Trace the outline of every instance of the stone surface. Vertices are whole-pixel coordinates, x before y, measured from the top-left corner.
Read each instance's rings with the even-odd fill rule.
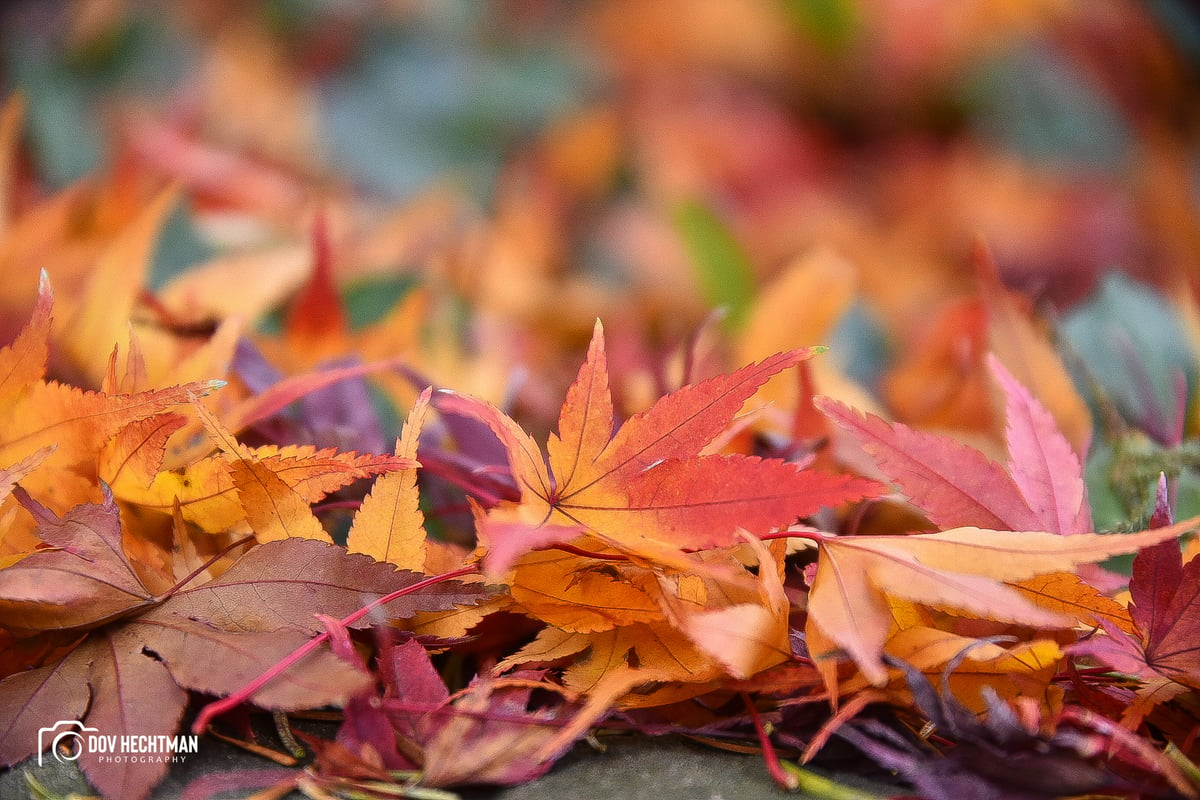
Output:
[[[561,800],[573,798],[592,800],[727,800],[783,798],[802,799],[807,795],[787,793],[775,786],[766,772],[760,757],[734,754],[671,737],[652,738],[613,738],[604,753],[582,745],[568,755],[546,776],[531,783],[506,789],[470,789],[459,792],[464,800]],[[235,770],[260,770],[274,767],[269,761],[208,737],[202,741],[200,751],[175,768],[153,794],[153,800],[179,800],[188,784],[199,776]],[[0,799],[19,800],[31,797],[24,775],[26,769],[56,797],[90,794],[89,787],[74,765],[46,759],[40,768],[34,759],[0,775]],[[865,789],[873,788],[852,776],[838,780]],[[216,794],[213,799],[244,797],[245,791]]]

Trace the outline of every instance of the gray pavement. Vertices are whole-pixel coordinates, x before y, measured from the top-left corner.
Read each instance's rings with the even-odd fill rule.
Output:
[[[560,761],[548,775],[528,784],[506,789],[472,789],[460,791],[463,800],[564,800],[575,797],[591,800],[740,800],[744,798],[805,798],[813,795],[789,793],[777,788],[767,774],[760,757],[725,752],[673,737],[641,738],[611,738],[604,753],[582,744]],[[202,740],[200,752],[173,770],[153,794],[153,800],[178,800],[186,786],[197,776],[221,771],[270,768],[272,763],[209,737]],[[92,794],[89,786],[73,765],[47,761],[41,768],[32,760],[0,775],[0,800],[20,800],[37,797],[30,793],[24,773],[27,769],[55,798]],[[887,791],[852,776],[840,776],[838,782],[878,791]],[[215,795],[223,800],[245,796],[236,792]]]

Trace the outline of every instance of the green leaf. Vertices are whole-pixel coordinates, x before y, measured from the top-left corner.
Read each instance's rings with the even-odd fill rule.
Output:
[[[828,53],[838,53],[844,51],[854,39],[859,29],[859,21],[856,4],[851,0],[780,0],[785,11],[795,26]]]
[[[418,283],[417,279],[409,275],[370,278],[356,283],[346,288],[342,295],[350,327],[355,330],[371,325],[386,316]]]
[[[675,211],[674,222],[693,264],[703,297],[711,306],[728,309],[727,324],[735,329],[742,323],[754,296],[754,274],[748,256],[729,228],[710,207],[698,200],[682,203]]]
[[[1185,329],[1168,300],[1149,287],[1138,283],[1120,273],[1106,275],[1095,295],[1065,318],[1061,330],[1070,347],[1082,357],[1088,375],[1078,376],[1077,386],[1089,386],[1093,377],[1127,419],[1161,444],[1173,444],[1177,402],[1175,381],[1182,374],[1192,390],[1196,385],[1196,358]],[[1096,398],[1090,398],[1095,409]]]

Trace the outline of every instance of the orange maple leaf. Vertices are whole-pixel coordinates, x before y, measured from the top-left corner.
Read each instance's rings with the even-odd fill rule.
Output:
[[[882,487],[868,480],[814,472],[783,461],[704,452],[731,423],[742,406],[770,376],[811,356],[809,349],[781,353],[737,371],[677,390],[615,429],[602,330],[598,322],[586,360],[563,405],[557,430],[543,452],[516,423],[493,407],[458,394],[442,398],[444,409],[485,421],[505,446],[522,499],[479,512],[477,527],[487,574],[506,578],[517,609],[551,626],[498,667],[560,659],[573,661],[563,674],[568,687],[592,694],[585,717],[612,703],[658,705],[702,693],[723,680],[747,677],[791,657],[787,631],[788,607],[780,573],[783,545],[774,553],[758,538],[827,506],[875,495]],[[620,698],[637,679],[670,683],[652,695]],[[734,556],[732,546],[747,543],[760,565],[755,579]],[[543,549],[556,543],[568,550]]]
[[[734,372],[678,389],[623,423],[614,434],[614,417],[601,323],[597,322],[587,357],[568,393],[560,414],[557,435],[549,436],[546,460],[537,445],[515,422],[491,405],[457,394],[442,399],[443,408],[471,415],[486,423],[504,444],[522,498],[515,504],[502,503],[479,523],[479,542],[503,558],[484,558],[489,575],[502,574],[523,552],[586,534],[621,552],[654,560],[670,559],[671,552],[738,545],[741,530],[759,536],[829,506],[878,495],[882,487],[870,480],[806,470],[781,460],[737,455],[704,454],[704,449],[729,425],[742,406],[769,377],[812,356],[813,350],[801,349],[778,354]],[[519,541],[500,545],[507,536]]]
[[[7,421],[0,438],[0,464],[25,463],[36,456],[39,468],[28,471],[21,480],[28,490],[43,491],[59,507],[90,501],[96,493],[96,479],[111,471],[144,472],[161,453],[166,437],[179,418],[168,409],[215,389],[220,382],[200,381],[139,391],[89,391],[45,379],[54,302],[48,279],[44,274],[38,288],[38,298],[31,317],[12,343],[0,349],[0,409]],[[36,545],[28,519],[23,517],[5,530],[3,548],[8,553],[20,553]]]

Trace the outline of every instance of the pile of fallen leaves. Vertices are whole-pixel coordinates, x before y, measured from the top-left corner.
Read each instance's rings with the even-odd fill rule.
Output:
[[[1192,130],[1163,110],[1189,86],[1135,10],[1116,2],[1088,20],[1055,4],[1026,3],[995,25],[996,3],[962,3],[972,45],[960,53],[930,20],[928,50],[910,54],[882,33],[901,10],[834,2],[879,38],[867,59],[830,20],[783,28],[771,3],[604,3],[589,12],[583,30],[612,62],[609,91],[509,156],[485,209],[448,184],[393,205],[319,175],[298,132],[261,109],[301,121],[302,87],[371,25],[352,14],[282,45],[250,10],[219,20],[186,3],[186,20],[207,39],[199,105],[173,114],[121,108],[110,167],[57,190],[38,177],[24,133],[27,100],[17,92],[0,109],[0,528],[0,765],[36,757],[44,728],[69,719],[108,735],[212,735],[264,752],[250,722],[271,711],[286,742],[290,716],[333,719],[336,736],[302,738],[311,760],[271,753],[293,769],[269,781],[319,797],[390,797],[431,787],[529,782],[584,738],[671,733],[760,754],[778,784],[796,788],[813,758],[861,759],[928,798],[1200,797],[1200,518],[1174,521],[1195,476],[1194,357],[1189,349],[1162,390],[1154,347],[1118,329],[1111,347],[1134,389],[1093,373],[1087,333],[1103,313],[1076,311],[1088,284],[1168,310],[1184,338],[1200,331],[1191,281],[1200,253],[1195,203],[1178,200],[1169,167]],[[975,52],[1048,24],[1068,49],[1117,25],[1140,73],[1160,76],[1160,103],[1128,109],[1143,160],[1137,204],[1145,225],[1097,244],[1056,230],[1090,230],[1122,206],[1116,184],[1060,183],[929,125],[936,158],[867,123],[886,110],[915,113],[933,86]],[[167,761],[112,761],[84,750],[77,761],[101,795],[142,800],[167,773]],[[156,243],[181,218],[218,251],[165,277],[156,274]],[[855,132],[835,146],[789,112],[785,83]],[[1144,250],[1145,289],[1098,275],[1105,257]],[[85,50],[125,17],[97,7],[72,19]],[[895,95],[844,98],[835,90],[879,71],[896,76]],[[247,59],[266,65],[248,86],[215,78]],[[619,254],[620,268],[576,265],[597,249]],[[811,79],[814,55],[835,66],[827,86]],[[873,372],[820,345],[844,340]],[[891,352],[869,356],[873,335]]]

